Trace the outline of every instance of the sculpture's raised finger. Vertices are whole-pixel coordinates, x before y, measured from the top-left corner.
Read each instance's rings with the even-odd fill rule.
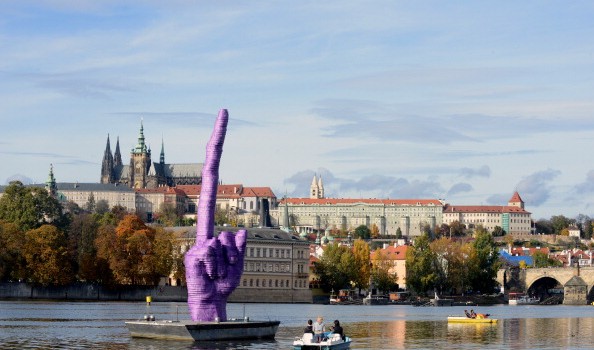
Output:
[[[228,113],[226,109],[221,109],[216,120],[215,125],[206,149],[206,157],[202,172],[202,183],[197,212],[197,229],[196,244],[201,244],[206,240],[212,238],[214,233],[214,219],[219,172],[219,165],[222,153],[228,119]]]

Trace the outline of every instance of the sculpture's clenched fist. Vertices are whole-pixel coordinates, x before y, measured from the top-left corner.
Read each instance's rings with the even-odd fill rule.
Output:
[[[218,179],[219,164],[222,152],[228,118],[227,110],[223,109],[219,112],[212,135],[207,145],[206,158],[202,172],[202,184],[197,213],[197,232],[195,245],[186,253],[184,260],[188,293],[188,304],[191,317],[195,321],[213,321],[217,318],[221,321],[226,321],[226,302],[229,295],[239,284],[242,273],[247,234],[246,230],[241,230],[234,234],[230,232],[222,232],[214,238],[214,219]]]

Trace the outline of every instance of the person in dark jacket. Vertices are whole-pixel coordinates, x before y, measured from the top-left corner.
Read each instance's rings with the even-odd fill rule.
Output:
[[[311,333],[312,335],[314,334],[313,327],[313,323],[311,319],[310,318],[307,322],[307,326],[304,329],[304,333]]]
[[[340,325],[339,319],[334,321],[334,325],[332,328],[332,333],[335,334],[339,334],[344,341],[345,339],[345,337],[343,329]]]

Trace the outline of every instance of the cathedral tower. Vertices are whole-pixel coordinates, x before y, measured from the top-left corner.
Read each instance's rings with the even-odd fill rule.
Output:
[[[130,174],[130,183],[133,188],[145,188],[147,183],[147,174],[151,161],[150,150],[148,150],[146,145],[143,130],[143,124],[141,120],[140,131],[136,147],[132,149],[131,154],[130,167],[131,165]]]
[[[100,182],[103,184],[111,183],[113,179],[113,175],[114,161],[110,148],[110,141],[108,133],[106,148],[104,152],[104,157],[103,157],[101,173],[101,178]]]
[[[319,199],[324,198],[324,189],[322,179],[320,175],[319,181],[316,176],[317,175],[314,175],[310,188],[310,198],[313,199]]]

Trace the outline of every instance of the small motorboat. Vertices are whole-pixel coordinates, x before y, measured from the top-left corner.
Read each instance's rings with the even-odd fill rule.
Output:
[[[482,317],[470,318],[466,316],[448,316],[448,323],[471,323],[475,324],[482,323],[497,323],[498,320],[493,318],[486,317]]]
[[[349,349],[351,342],[351,338],[347,336],[343,341],[342,337],[338,334],[329,334],[327,340],[319,342],[313,342],[313,334],[309,333],[304,333],[302,337],[296,337],[293,343],[293,350],[307,350],[311,349],[320,350],[334,350]]]

